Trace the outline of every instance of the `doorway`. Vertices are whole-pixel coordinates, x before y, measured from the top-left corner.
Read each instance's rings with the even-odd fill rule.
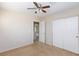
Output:
[[[39,41],[39,22],[33,22],[33,26],[35,26],[33,28],[34,32],[33,30],[34,34],[34,37],[33,42],[35,43]]]

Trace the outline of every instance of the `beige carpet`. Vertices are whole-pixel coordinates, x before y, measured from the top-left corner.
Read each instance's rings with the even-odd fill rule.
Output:
[[[2,53],[0,53],[0,56],[77,56],[77,54],[72,53],[62,49],[54,47],[41,43],[37,43],[27,46],[19,48],[12,50]]]

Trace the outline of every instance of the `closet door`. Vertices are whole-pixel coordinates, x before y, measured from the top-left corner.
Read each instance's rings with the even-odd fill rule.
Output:
[[[64,32],[64,24],[63,26],[64,22],[63,20],[56,20],[54,21],[53,22],[53,45],[60,48],[64,48],[64,47],[63,43],[64,44],[63,40],[64,38],[64,34],[63,36]]]
[[[54,21],[53,22],[53,44],[58,47],[61,48],[71,51],[77,53],[79,53],[79,48],[78,43],[79,45],[78,34],[78,17],[71,17],[69,18],[61,19]]]
[[[69,17],[71,18],[67,18],[63,21],[65,21],[64,27],[65,25],[65,29],[64,30],[65,32],[64,35],[65,33],[64,38],[64,49],[66,49],[73,52],[78,53],[79,53],[79,48],[78,44],[79,46],[78,33],[78,17]]]

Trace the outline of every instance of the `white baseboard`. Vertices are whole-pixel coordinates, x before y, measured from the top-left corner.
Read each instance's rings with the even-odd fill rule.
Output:
[[[53,46],[66,51],[77,54],[79,55],[79,52],[75,52],[62,48],[59,47],[55,45],[53,45]]]
[[[18,48],[25,46],[27,46],[33,44],[33,42],[29,42],[29,43],[24,44],[16,46],[17,47],[13,47],[6,49],[1,50],[0,53],[1,53],[11,50]]]

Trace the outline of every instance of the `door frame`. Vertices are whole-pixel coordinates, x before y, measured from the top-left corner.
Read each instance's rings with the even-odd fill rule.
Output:
[[[34,31],[35,33],[34,29],[35,30],[34,26],[36,26],[34,24],[38,24],[39,26],[39,22],[35,21],[33,21],[33,41],[34,43]],[[39,38],[38,36],[38,40],[39,42]],[[38,33],[39,35],[39,32]]]

